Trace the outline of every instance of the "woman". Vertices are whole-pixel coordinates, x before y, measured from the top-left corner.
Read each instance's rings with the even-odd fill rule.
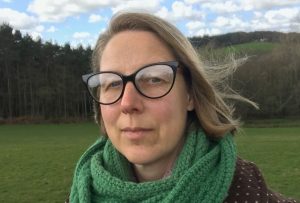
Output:
[[[112,19],[108,28],[99,38],[93,54],[93,73],[82,77],[95,101],[95,115],[103,134],[97,142],[86,151],[77,164],[70,196],[70,202],[205,202],[265,202],[290,201],[268,190],[258,170],[255,165],[242,160],[237,157],[232,135],[237,129],[238,125],[231,115],[232,109],[227,106],[209,78],[198,58],[197,54],[187,39],[173,26],[165,21],[150,14],[138,13],[120,13]]]

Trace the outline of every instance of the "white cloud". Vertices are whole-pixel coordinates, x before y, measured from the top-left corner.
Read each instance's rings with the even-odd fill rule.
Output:
[[[247,24],[235,15],[231,15],[233,16],[226,17],[222,16],[218,16],[212,24],[215,27],[226,29],[237,30],[247,27]]]
[[[25,32],[27,33],[31,36],[33,40],[38,40],[42,38],[42,34],[40,32],[32,31],[27,31],[29,32]]]
[[[242,6],[249,8],[249,10],[264,9],[272,9],[278,7],[289,6],[296,5],[300,3],[299,0],[271,0],[273,1],[267,0],[240,0]]]
[[[206,16],[201,11],[197,10],[190,5],[185,4],[184,2],[177,1],[173,2],[170,12],[166,7],[162,7],[159,11],[155,13],[156,15],[162,18],[170,21],[174,23],[178,21],[185,20],[192,20],[196,21],[201,20]]]
[[[76,48],[80,45],[81,45],[86,48],[86,47],[90,46],[93,49],[95,45],[98,38],[98,35],[94,34],[96,35],[89,35],[89,36],[85,38],[81,38],[77,39],[73,38],[70,43],[71,45],[71,47]]]
[[[210,35],[216,35],[229,32],[242,31],[247,31],[250,26],[250,24],[242,20],[235,15],[232,15],[227,17],[221,16],[219,16],[209,23],[207,23],[200,21],[191,21],[186,24],[187,29],[188,27],[188,32],[190,36],[197,35],[197,36]]]
[[[47,29],[47,33],[48,32],[52,33],[57,31],[57,28],[54,26],[49,26],[51,27]]]
[[[202,18],[203,16],[203,14],[197,10],[194,9],[191,5],[187,5],[182,2],[178,1],[175,1],[172,5],[172,9],[173,15],[177,18],[184,18],[193,19]]]
[[[38,25],[33,28],[31,29],[22,29],[21,31],[24,35],[25,33],[31,36],[33,40],[38,40],[43,38],[42,32],[43,33],[45,31],[45,27],[42,25]]]
[[[16,11],[9,8],[0,8],[0,24],[5,23],[7,23],[15,29],[20,30],[22,34],[27,34],[31,36],[33,40],[37,40],[42,38],[42,33],[45,29],[44,25],[39,24],[38,20],[34,17],[27,14],[23,12]]]
[[[240,11],[261,10],[266,10],[281,7],[291,6],[295,5],[299,5],[300,1],[298,0],[271,0],[273,1],[267,0],[231,0],[221,1],[199,0],[186,0],[184,1],[188,4],[194,4],[198,3],[197,5],[201,7],[203,9],[208,9],[213,12],[216,13],[231,13]]]
[[[164,6],[159,9],[161,10],[159,10],[154,14],[164,19],[169,19],[170,21],[170,14],[168,10],[165,6]]]
[[[188,30],[188,34],[189,36],[198,35],[203,35],[203,30],[205,27],[205,23],[202,21],[191,21],[187,23],[186,22],[186,26]],[[198,33],[201,32],[201,34]]]
[[[258,12],[256,11],[252,14],[254,14],[255,18],[259,18],[263,17],[263,13],[262,12]]]
[[[279,8],[275,8],[273,4],[274,10],[253,10],[252,15],[248,12],[248,16],[237,12],[244,10],[250,9],[250,7],[245,5],[242,7],[238,7],[242,1],[227,1],[222,3],[219,1],[212,2],[207,2],[203,4],[201,9],[209,9],[211,13],[217,14],[214,20],[210,18],[210,21],[191,21],[186,24],[187,29],[190,36],[195,35],[211,35],[231,32],[242,31],[248,31],[265,30],[287,32],[295,31],[298,32],[300,31],[300,7],[279,7],[282,5],[294,4],[296,1],[288,1],[284,3],[275,0],[274,4],[278,4]],[[255,4],[251,9],[258,8],[267,8],[268,6],[267,2],[263,0],[262,4]],[[225,15],[217,15],[221,13]],[[300,2],[298,0],[298,5]]]
[[[300,23],[300,9],[298,13],[293,20],[295,23]]]
[[[45,28],[43,25],[39,25],[37,26],[36,26],[34,30],[39,33],[43,32]]]
[[[261,12],[256,12],[254,18],[250,21],[252,30],[267,30],[287,32],[295,31],[299,32],[300,31],[299,27],[300,21],[300,11],[299,7],[295,7],[291,8],[286,8],[274,10],[270,10],[263,13]]]
[[[9,8],[0,8],[0,23],[8,23],[16,29],[29,29],[33,28],[38,25],[38,20],[35,18],[26,14],[26,13],[16,11]]]
[[[222,16],[218,16],[213,24],[215,24],[213,25],[217,27],[221,27],[228,26],[230,23],[230,19],[226,18]]]
[[[218,35],[222,33],[223,33],[220,29],[214,28],[204,28],[202,29],[201,29],[196,32],[192,33],[191,37],[192,36],[202,36],[207,35],[211,36],[214,35]]]
[[[201,3],[208,2],[211,0],[184,0],[185,3],[190,4]]]
[[[12,3],[12,0],[2,0],[2,2],[7,3]]]
[[[60,22],[64,21],[67,17],[74,16],[101,8],[105,8],[112,7],[117,5],[122,1],[120,0],[103,0],[99,1],[89,0],[82,1],[64,0],[33,0],[29,5],[27,9],[29,11],[36,14],[41,21],[44,22]]]
[[[162,0],[141,1],[139,1],[141,0],[129,0],[125,1],[120,1],[117,5],[112,7],[113,14],[114,13],[115,13],[122,10],[141,10],[154,12],[155,11],[160,7],[160,3]]]
[[[99,22],[104,19],[99,15],[93,14],[92,13],[89,17],[88,23],[89,22],[90,23],[94,23]]]
[[[290,23],[289,30],[292,32],[300,32],[300,11],[297,16],[293,19],[292,20],[291,25]]]
[[[205,27],[205,23],[201,21],[191,21],[186,24],[186,25],[189,30],[197,30]]]
[[[126,1],[122,0],[103,0],[99,1],[89,0],[84,1],[62,0],[33,0],[29,5],[27,9],[29,11],[36,14],[42,22],[60,22],[64,21],[67,17],[76,16],[85,13],[105,8],[111,8],[112,12],[115,13],[118,11],[126,9],[134,9],[145,10],[153,12],[159,9],[161,0],[144,1],[134,0],[130,0]],[[97,18],[94,18],[97,16],[92,16],[89,22],[96,22]]]
[[[94,46],[96,43],[98,36],[97,34],[93,35],[88,32],[75,32],[72,37],[71,42],[70,40],[71,47],[76,48],[80,45],[84,47],[85,48],[89,46]]]
[[[269,23],[274,24],[288,23],[289,22],[296,17],[299,13],[299,8],[283,8],[285,9],[273,10],[267,11],[264,16],[267,20]]]
[[[236,2],[232,1],[218,2],[220,1],[216,1],[212,2],[204,3],[202,6],[202,8],[211,10],[212,12],[219,13],[228,13],[235,12],[241,10],[241,8]]]
[[[73,38],[76,39],[83,39],[88,38],[92,35],[88,32],[76,32],[73,34]]]

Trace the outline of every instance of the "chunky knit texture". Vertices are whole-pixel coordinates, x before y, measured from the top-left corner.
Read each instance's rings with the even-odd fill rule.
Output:
[[[196,202],[215,203],[222,202],[226,197],[234,174],[236,159],[236,151],[232,136],[229,134],[220,140],[216,141],[209,140],[203,131],[198,130],[187,134],[184,146],[175,164],[170,176],[162,180],[139,183],[134,182],[135,178],[132,172],[132,166],[114,147],[108,138],[102,137],[83,154],[78,163],[75,172],[70,197],[70,203],[77,203],[104,202],[148,202]]]

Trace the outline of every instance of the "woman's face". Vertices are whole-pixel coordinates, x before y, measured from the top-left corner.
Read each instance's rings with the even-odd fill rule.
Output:
[[[110,105],[100,105],[100,109],[105,128],[108,136],[117,150],[125,156],[131,163],[142,165],[153,164],[166,161],[172,157],[176,151],[182,144],[187,117],[187,111],[193,109],[193,103],[188,94],[183,76],[178,69],[173,89],[166,96],[156,99],[147,98],[138,93],[131,81],[127,83],[122,98],[115,103]],[[174,61],[175,59],[173,55],[165,44],[153,33],[144,31],[124,31],[117,34],[109,41],[104,50],[100,64],[100,71],[115,71],[124,75],[128,75],[133,73],[140,68],[148,64],[159,62]]]

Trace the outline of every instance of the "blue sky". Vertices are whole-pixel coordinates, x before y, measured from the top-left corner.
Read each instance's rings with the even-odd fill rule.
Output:
[[[215,35],[232,32],[241,31],[247,32],[260,30],[290,32],[300,32],[300,0],[192,0],[179,0],[175,1],[167,0],[153,0],[149,1],[139,0],[34,0],[0,0],[0,23],[4,22],[9,23],[12,27],[30,35],[34,38],[40,38],[45,41],[51,41],[59,44],[63,44],[68,42],[73,46],[80,44],[93,46],[98,36],[105,28],[111,16],[118,11],[134,9],[152,13],[165,19],[176,25],[186,36],[192,36]]]

